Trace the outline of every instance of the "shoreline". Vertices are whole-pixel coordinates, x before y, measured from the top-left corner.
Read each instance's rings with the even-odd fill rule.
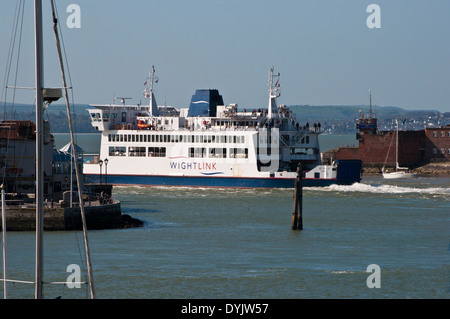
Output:
[[[412,169],[412,172],[422,176],[446,177],[450,177],[450,163],[431,163]],[[364,167],[363,163],[363,175],[371,176],[380,175],[380,167],[368,166]]]

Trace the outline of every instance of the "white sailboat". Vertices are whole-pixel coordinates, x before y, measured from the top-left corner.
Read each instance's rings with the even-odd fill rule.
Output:
[[[44,248],[43,244],[44,224],[44,176],[43,169],[44,161],[42,152],[44,144],[43,138],[44,127],[43,114],[45,102],[53,101],[61,98],[61,89],[44,89],[43,61],[42,0],[34,0],[35,58],[35,89],[36,121],[36,231],[36,248],[35,281],[16,280],[7,278],[6,259],[6,226],[4,192],[2,184],[2,209],[3,265],[3,279],[0,279],[4,284],[4,298],[7,299],[7,282],[18,283],[33,284],[35,287],[35,298],[40,299],[44,298],[43,287],[44,283],[44,269],[43,254]],[[53,0],[51,2],[54,26],[54,30],[62,76],[63,85],[62,89],[64,89],[67,108],[72,147],[74,149],[74,138],[70,114],[66,81],[61,52],[54,4]],[[89,284],[91,299],[95,298],[92,270],[87,234],[86,219],[81,194],[79,194],[81,217],[82,219],[88,275],[88,282],[78,282],[72,284]],[[75,168],[77,179],[78,191],[81,191],[79,180],[80,175],[77,164]],[[67,282],[52,282],[49,284],[67,284]],[[74,155],[76,159],[76,150]]]
[[[395,170],[391,172],[387,170],[385,170],[385,166],[387,161],[387,157],[386,155],[386,160],[384,166],[383,164],[382,173],[384,179],[402,179],[413,178],[417,177],[417,175],[413,173],[407,168],[401,167],[399,166],[398,157],[398,120],[396,120],[396,132],[395,136],[396,144],[396,157]]]

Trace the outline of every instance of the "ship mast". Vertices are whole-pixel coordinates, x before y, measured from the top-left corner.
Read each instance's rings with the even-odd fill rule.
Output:
[[[150,96],[149,108],[150,112],[152,111],[153,93],[154,78],[155,70],[153,64],[152,66],[152,70],[150,76]]]
[[[280,96],[280,86],[279,82],[280,72],[275,75],[274,74],[274,67],[272,67],[269,72],[269,97],[268,114],[268,118],[271,119],[273,115],[273,108],[277,108],[276,98]],[[278,78],[275,84],[274,83],[274,78]]]
[[[155,81],[157,84],[158,80],[155,74],[155,70],[154,66],[152,66],[152,70],[150,74],[149,81],[150,79],[149,92],[146,87],[144,94],[145,97],[150,99],[149,104],[149,110],[150,116],[159,116],[159,111],[157,105],[156,100],[153,93],[153,88]]]

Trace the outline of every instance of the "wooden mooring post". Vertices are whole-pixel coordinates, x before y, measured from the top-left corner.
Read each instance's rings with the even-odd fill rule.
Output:
[[[303,173],[301,164],[298,164],[297,170],[296,175],[297,173],[297,176],[295,180],[294,201],[292,217],[292,222],[291,229],[294,230],[303,230],[302,211],[302,202],[303,198],[302,189],[302,179]]]

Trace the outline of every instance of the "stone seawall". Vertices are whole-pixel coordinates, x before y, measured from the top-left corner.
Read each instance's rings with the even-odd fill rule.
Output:
[[[420,176],[449,177],[450,177],[450,163],[431,163],[413,169],[412,172],[417,174]],[[382,166],[381,164],[375,165],[366,164],[365,166],[363,163],[363,175],[379,175]],[[389,170],[394,168],[392,166],[388,166]]]
[[[85,212],[87,228],[91,230],[96,229],[111,229],[142,226],[142,222],[122,214],[121,210],[120,201],[114,203],[105,205],[85,206]],[[56,207],[52,208],[44,208],[44,230],[49,231],[78,230],[82,229],[81,213],[79,207]],[[6,210],[6,231],[35,231],[36,227],[36,208],[30,205],[30,207],[9,206]]]
[[[111,204],[98,206],[87,206],[84,208],[86,220],[87,228],[90,229],[103,229],[120,228],[122,220],[122,216],[120,203],[115,203]],[[64,212],[65,230],[82,230],[82,223],[80,209],[79,207],[74,207],[72,208],[64,208]]]
[[[450,163],[432,163],[416,168],[412,171],[420,175],[427,176],[449,176],[450,178]]]

